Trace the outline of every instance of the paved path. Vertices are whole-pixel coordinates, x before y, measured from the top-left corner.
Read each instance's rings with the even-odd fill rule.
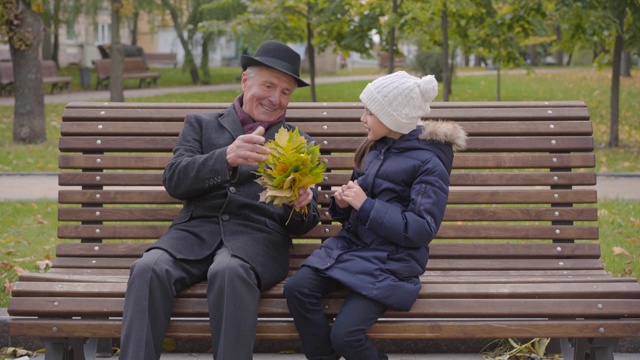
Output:
[[[45,199],[57,199],[58,190],[60,189],[57,182],[57,174],[53,173],[37,173],[29,174],[19,173],[15,174],[7,173],[0,173],[0,201],[28,200]],[[596,188],[598,192],[599,199],[623,199],[640,200],[640,173],[623,173],[621,174],[604,174],[598,175]],[[65,189],[72,189],[75,187],[65,187]]]
[[[150,97],[158,95],[191,93],[202,92],[232,90],[241,90],[240,82],[231,84],[184,86],[162,87],[136,89],[125,89],[124,94],[125,99],[135,98]],[[51,103],[66,104],[72,101],[108,101],[111,93],[107,90],[89,90],[67,93],[45,94],[45,103]],[[356,76],[346,76],[320,77],[316,79],[316,84],[322,84],[344,82],[367,80],[373,80],[381,75],[358,75]],[[14,106],[14,96],[9,97],[0,97],[0,106]]]
[[[147,97],[169,94],[188,93],[230,90],[240,90],[240,82],[232,84],[162,87],[137,89],[138,88],[126,89],[124,95],[125,99]],[[45,94],[45,103],[51,103],[66,104],[72,101],[108,101],[110,94],[108,90],[88,90],[68,93]],[[324,76],[316,78],[316,84],[320,84],[368,80],[372,80],[384,74],[375,74],[373,75],[333,76]],[[457,71],[455,76],[467,76],[490,75],[496,74],[496,70],[483,69],[475,70]],[[584,69],[552,69],[538,68],[534,70],[537,73],[584,71]],[[0,106],[14,106],[14,96],[9,97],[0,97]],[[522,74],[526,73],[526,69],[512,69],[508,70],[503,70],[502,73]]]

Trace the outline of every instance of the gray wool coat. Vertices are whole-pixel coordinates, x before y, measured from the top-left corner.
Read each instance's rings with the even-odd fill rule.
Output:
[[[289,266],[289,250],[291,246],[291,235],[302,235],[316,226],[320,219],[317,204],[317,193],[314,189],[314,199],[309,205],[309,212],[305,218],[296,211],[287,224],[292,208],[287,205],[277,209],[270,203],[259,202],[259,195],[264,189],[255,181],[257,167],[241,166],[229,173],[226,161],[226,148],[239,136],[244,133],[233,105],[219,113],[187,115],[172,159],[165,169],[163,177],[164,186],[171,196],[184,202],[184,206],[166,233],[149,248],[163,249],[176,258],[182,260],[201,259],[209,255],[223,242],[233,254],[247,261],[257,274],[260,290],[266,290],[287,277]],[[292,129],[284,120],[268,129],[265,135],[266,140],[273,139],[277,131],[283,126]]]

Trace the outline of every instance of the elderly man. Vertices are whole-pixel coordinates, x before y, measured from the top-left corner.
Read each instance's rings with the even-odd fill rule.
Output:
[[[121,339],[120,360],[144,360],[159,359],[170,318],[175,295],[195,283],[206,280],[213,353],[215,360],[235,360],[252,359],[260,292],[277,284],[287,276],[291,235],[304,234],[318,224],[317,191],[313,188],[301,189],[297,202],[277,209],[270,203],[259,202],[259,195],[263,188],[255,181],[257,165],[270,152],[262,145],[274,136],[281,127],[293,128],[285,122],[286,109],[292,93],[297,87],[308,86],[299,76],[300,56],[288,46],[276,41],[265,41],[252,56],[244,55],[240,59],[243,70],[241,81],[243,93],[225,110],[219,113],[187,115],[172,159],[165,169],[162,182],[170,195],[185,202],[183,208],[167,232],[132,265],[129,283],[126,291]],[[310,211],[304,216],[298,211],[289,219],[293,207],[305,207]]]

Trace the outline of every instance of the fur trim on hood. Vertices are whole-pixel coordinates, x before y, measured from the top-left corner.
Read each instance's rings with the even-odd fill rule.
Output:
[[[466,149],[467,133],[458,124],[453,121],[439,120],[420,120],[417,125],[424,127],[423,130],[419,137],[422,139],[443,143],[450,143],[452,146],[454,151],[460,151]]]

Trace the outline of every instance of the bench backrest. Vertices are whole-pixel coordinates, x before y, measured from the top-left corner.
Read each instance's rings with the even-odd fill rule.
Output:
[[[163,64],[175,65],[177,62],[177,53],[144,53],[144,57],[148,65],[149,64],[158,64],[165,65]]]
[[[42,72],[42,76],[43,78],[52,77],[57,77],[58,75],[58,69],[56,63],[52,60],[42,60],[41,65]]]
[[[12,62],[0,62],[0,83],[3,84],[8,84],[13,83],[14,79],[13,67]]]
[[[491,102],[487,103],[434,103],[429,118],[455,120],[469,133],[468,148],[456,155],[445,219],[435,241],[446,244],[438,250],[446,252],[449,243],[471,247],[477,242],[488,243],[476,252],[468,251],[466,256],[481,261],[484,252],[496,251],[492,244],[500,245],[501,255],[513,257],[513,268],[529,269],[544,268],[549,264],[536,264],[520,260],[532,257],[548,257],[554,263],[560,252],[571,258],[596,257],[593,264],[599,266],[597,244],[589,244],[598,239],[595,174],[584,170],[595,166],[594,145],[588,110],[583,102]],[[67,240],[80,240],[88,243],[125,240],[143,245],[122,244],[121,250],[131,246],[139,249],[160,236],[177,214],[181,203],[168,195],[162,186],[162,171],[170,159],[186,114],[192,112],[212,112],[225,108],[228,104],[70,103],[64,110],[59,147],[61,151],[59,185],[70,188],[59,192],[59,238]],[[327,174],[320,186],[321,224],[300,239],[315,243],[338,232],[340,225],[332,222],[326,210],[333,188],[348,181],[353,165],[353,151],[366,135],[359,119],[363,110],[360,103],[291,103],[287,115],[288,120],[315,138],[327,164]],[[574,244],[570,246],[539,246],[540,242]],[[308,250],[293,250],[303,257]],[[87,244],[87,254],[77,256],[91,256],[91,247]],[[437,262],[430,261],[429,268],[438,267]],[[491,269],[493,265],[487,261],[486,268]],[[454,266],[465,267],[464,261]],[[440,255],[432,253],[432,260]]]
[[[125,57],[123,64],[123,74],[132,73],[144,73],[148,71],[148,67],[143,57]],[[95,68],[98,79],[105,79],[109,78],[110,74],[110,59],[98,59],[94,61]]]

